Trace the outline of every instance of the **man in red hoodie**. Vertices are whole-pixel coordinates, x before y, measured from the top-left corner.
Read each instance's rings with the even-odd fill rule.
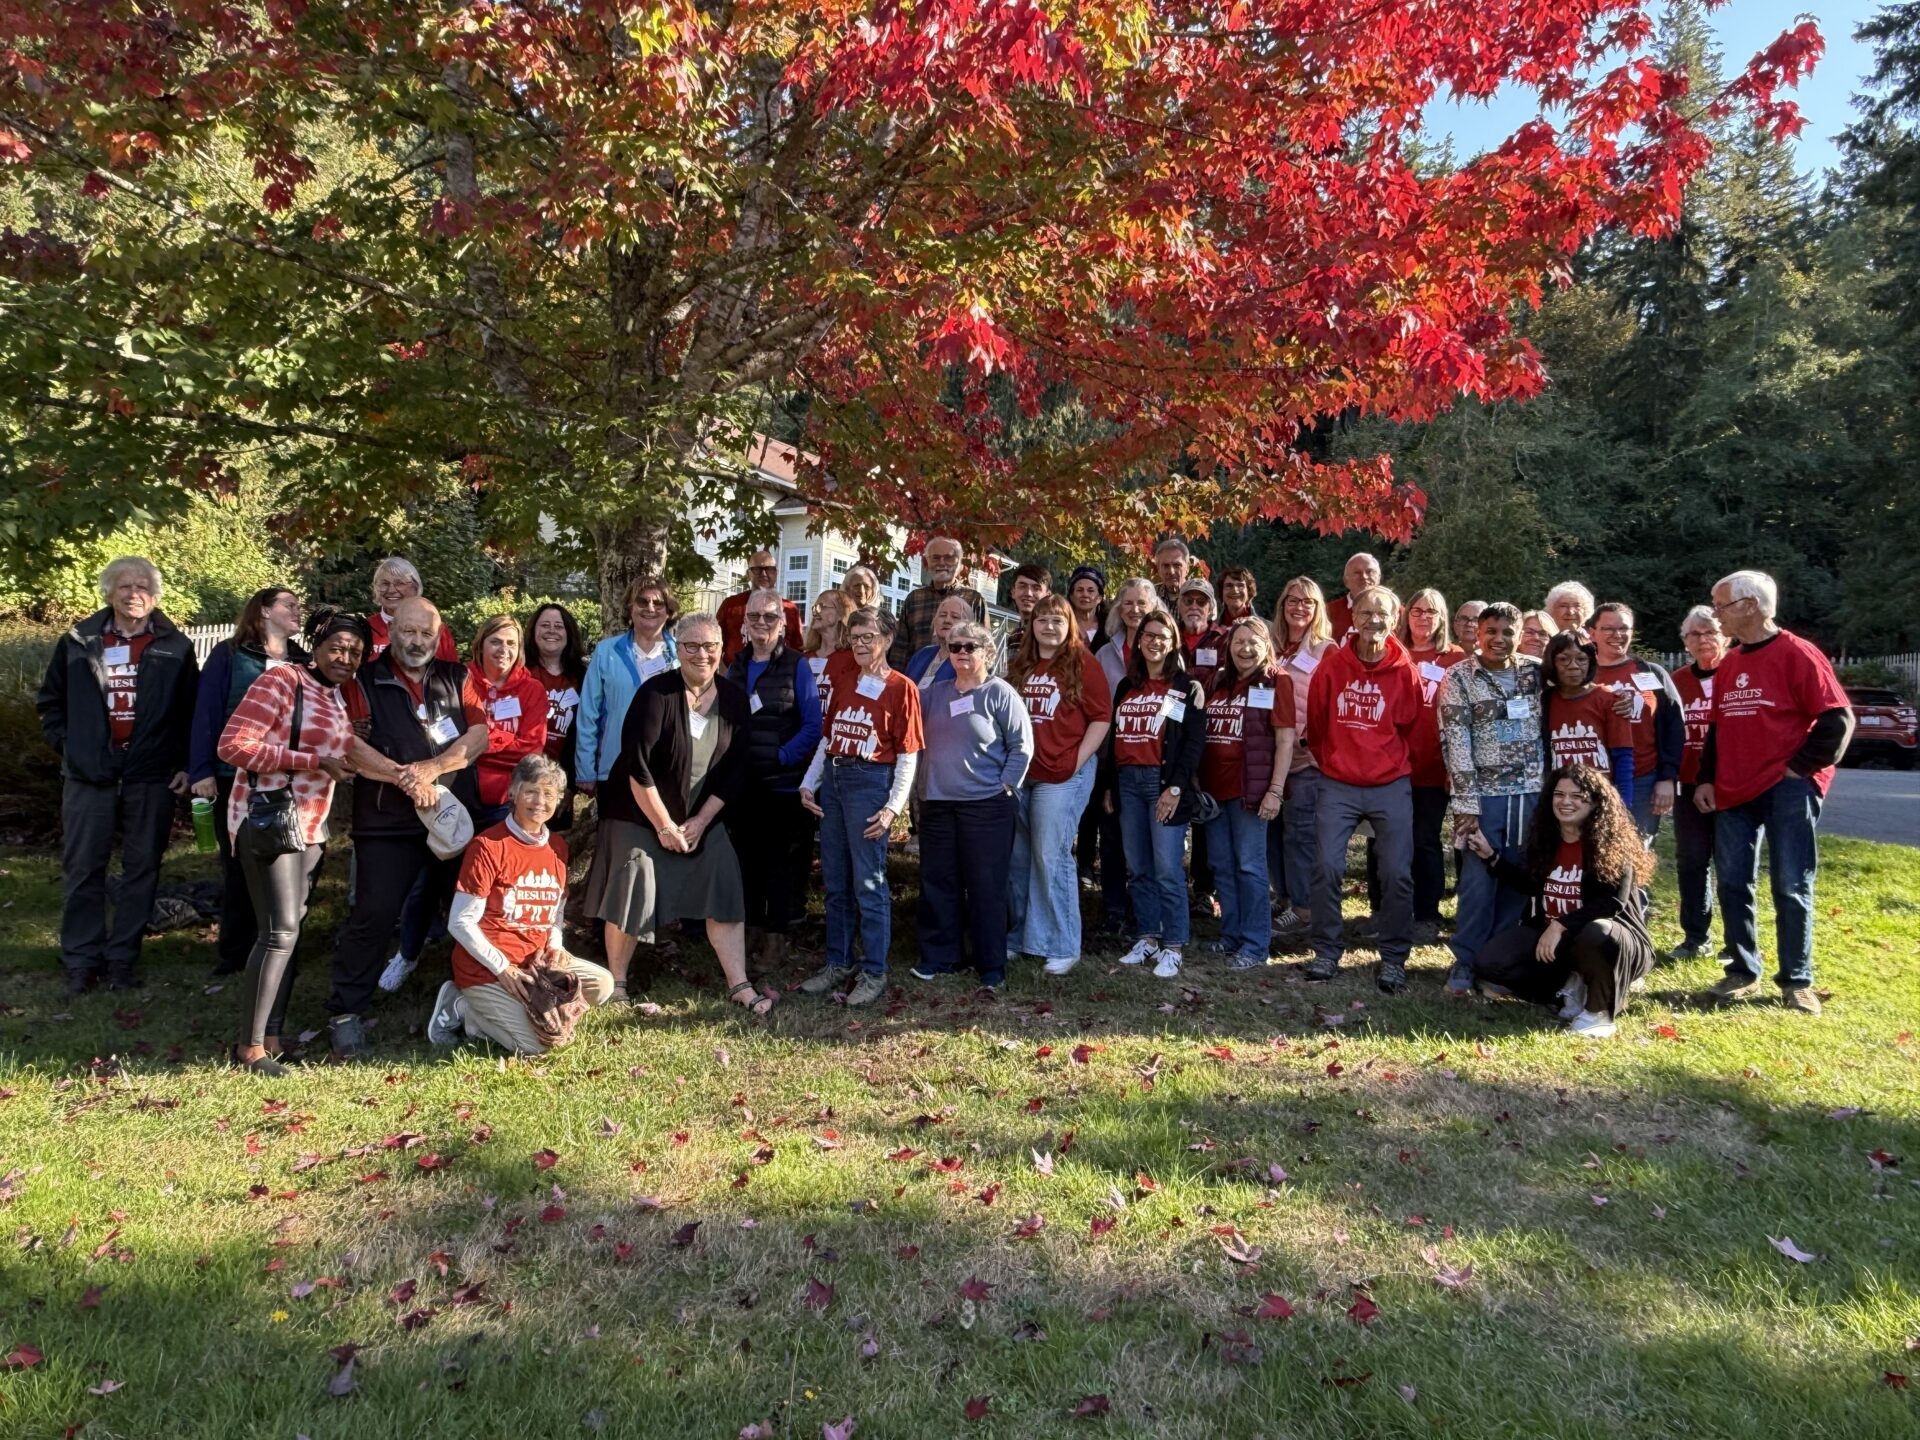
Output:
[[[1390,994],[1402,989],[1411,946],[1413,826],[1410,741],[1420,715],[1419,680],[1406,650],[1393,635],[1400,603],[1391,590],[1372,584],[1353,598],[1353,632],[1343,644],[1327,652],[1309,684],[1307,728],[1322,775],[1315,817],[1317,850],[1312,929],[1314,956],[1305,973],[1309,980],[1333,979],[1344,952],[1341,895],[1349,841],[1362,819],[1372,822],[1382,895],[1379,922],[1379,989]]]

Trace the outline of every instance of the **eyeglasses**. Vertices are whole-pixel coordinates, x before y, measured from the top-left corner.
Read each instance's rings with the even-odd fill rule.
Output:
[[[1631,635],[1633,631],[1631,626],[1610,626],[1608,627],[1595,627],[1595,633],[1615,637]]]
[[[766,565],[755,565],[747,567],[750,573],[772,573],[776,571],[777,567],[771,563]]]
[[[678,649],[682,652],[707,653],[718,653],[723,649],[722,642],[717,641],[703,642],[684,642],[679,642]]]
[[[1723,603],[1714,601],[1710,606],[1716,615],[1724,611],[1732,608],[1751,598],[1749,595],[1735,598]]]
[[[745,617],[747,624],[759,626],[770,626],[778,624],[781,618],[780,612],[752,612]]]
[[[1412,615],[1417,615],[1427,617],[1437,617],[1441,612],[1431,607],[1416,606],[1411,608],[1408,613]]]
[[[663,610],[667,609],[667,603],[664,599],[643,597],[634,602],[636,608],[644,610]]]
[[[1283,603],[1288,608],[1313,608],[1317,603],[1308,597],[1294,596],[1288,596]]]
[[[876,632],[859,632],[848,635],[848,643],[852,646],[869,646],[879,643],[880,637]]]
[[[972,655],[981,648],[976,642],[955,642],[949,644],[948,649],[951,654]]]

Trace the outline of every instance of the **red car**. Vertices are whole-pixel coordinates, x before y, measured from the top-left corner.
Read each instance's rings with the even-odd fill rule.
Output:
[[[1847,687],[1846,692],[1857,724],[1845,758],[1855,763],[1875,758],[1885,759],[1898,769],[1913,768],[1916,749],[1920,744],[1915,707],[1894,691],[1880,688]]]

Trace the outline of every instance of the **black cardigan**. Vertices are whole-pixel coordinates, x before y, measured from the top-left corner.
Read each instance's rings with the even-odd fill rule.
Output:
[[[1177,684],[1169,692],[1185,698],[1187,709],[1183,719],[1163,721],[1160,789],[1179,786],[1182,792],[1171,824],[1184,824],[1190,821],[1197,802],[1197,770],[1205,745],[1205,695],[1199,681],[1188,674],[1184,681],[1184,693]],[[1122,700],[1135,685],[1130,675],[1124,675],[1114,690],[1112,705],[1116,717]],[[1114,744],[1117,731],[1117,723],[1102,746],[1105,763],[1117,773]]]
[[[713,795],[729,807],[736,801],[747,775],[750,710],[746,691],[723,676],[717,676],[709,722],[719,726],[713,757],[698,793],[687,795],[693,757],[686,682],[677,667],[651,678],[635,693],[622,725],[620,752],[600,796],[603,816],[651,826],[633,793],[632,783],[655,788],[674,823],[683,824]]]
[[[1609,920],[1635,933],[1646,945],[1651,945],[1645,922],[1644,896],[1636,875],[1630,869],[1616,884],[1609,884],[1593,873],[1591,844],[1582,844],[1582,905],[1559,921],[1569,937],[1594,921]],[[1527,867],[1512,860],[1507,852],[1497,852],[1490,865],[1498,882],[1528,896],[1527,922],[1545,928],[1547,921],[1543,901],[1543,885]]]
[[[108,708],[103,633],[114,612],[105,606],[64,633],[55,646],[35,702],[48,746],[61,756],[63,775],[88,784],[165,782],[188,769],[191,727],[200,670],[192,642],[157,609],[150,616],[151,637],[138,671],[134,731],[125,750],[114,749]]]

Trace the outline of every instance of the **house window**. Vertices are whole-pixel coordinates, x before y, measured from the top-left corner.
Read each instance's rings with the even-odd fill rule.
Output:
[[[851,570],[852,562],[846,558],[837,558],[832,561],[832,573],[836,578],[845,576]]]
[[[787,568],[790,573],[807,573],[810,569],[811,558],[808,554],[802,553],[788,556]]]
[[[800,605],[804,613],[804,608],[808,599],[808,584],[804,581],[790,581],[786,587],[786,598]]]
[[[910,587],[910,578],[905,572],[896,572],[893,578],[893,586],[897,591],[906,592]]]

